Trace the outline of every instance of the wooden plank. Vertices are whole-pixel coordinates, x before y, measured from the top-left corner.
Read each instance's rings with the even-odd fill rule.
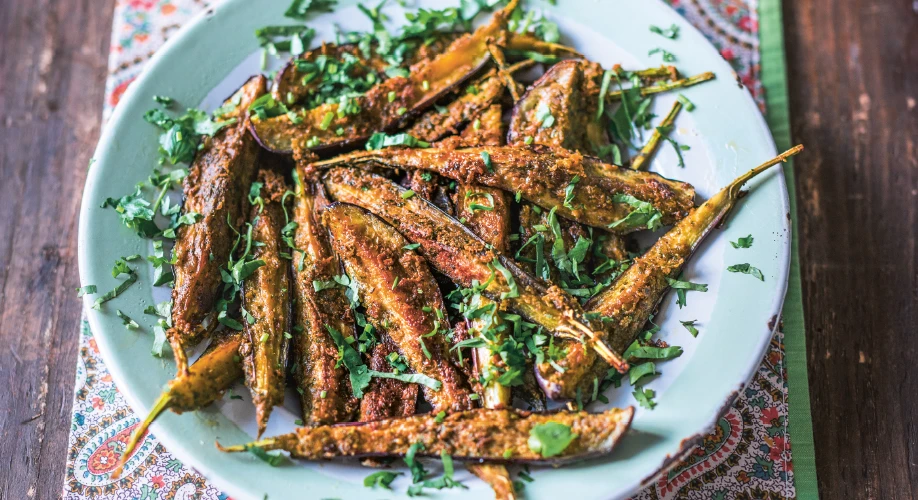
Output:
[[[114,1],[0,1],[0,69],[5,76],[0,81],[0,179],[0,319],[0,417],[0,498],[56,498],[61,496],[66,458],[80,310],[74,289],[78,284],[76,245],[78,211],[89,158],[98,138]]]
[[[810,387],[819,486],[822,498],[908,498],[918,496],[918,428],[918,368],[915,335],[918,331],[918,255],[915,247],[918,234],[918,108],[918,5],[910,1],[826,0],[784,1],[792,129],[795,142],[806,143],[806,152],[796,160],[800,217],[802,277],[808,337]]]

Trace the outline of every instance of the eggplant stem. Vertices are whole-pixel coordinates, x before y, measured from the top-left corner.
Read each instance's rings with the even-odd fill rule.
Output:
[[[662,66],[634,71],[633,74],[644,80],[649,80],[653,81],[665,78],[672,77],[673,80],[678,80],[678,72],[674,66]]]
[[[147,416],[133,432],[119,460],[118,466],[111,474],[111,479],[117,479],[123,470],[127,460],[146,433],[150,425],[167,409],[171,406],[172,400],[172,395],[168,392],[164,392],[155,403]]]
[[[513,78],[506,63],[506,59],[501,48],[496,45],[492,40],[487,43],[487,48],[498,67],[498,74],[503,81],[504,79],[504,85],[509,91],[514,102],[520,101],[520,93],[516,82]]]
[[[188,376],[189,372],[189,366],[186,352],[179,338],[179,332],[174,328],[172,328],[167,335],[168,340],[173,353],[176,366],[177,378]]]
[[[591,329],[576,320],[568,320],[568,324],[562,324],[557,327],[557,331],[564,336],[581,341],[586,337],[592,341],[592,347],[600,357],[619,372],[623,374],[627,372],[629,368],[628,363],[617,353],[605,344],[605,342]]]
[[[641,170],[645,165],[655,154],[663,138],[662,130],[667,133],[673,125],[675,119],[683,107],[682,103],[676,100],[669,112],[664,119],[658,126],[654,128],[653,134],[637,156],[633,160],[630,168],[634,170]]]
[[[214,442],[219,451],[227,452],[243,452],[248,451],[249,448],[254,447],[259,447],[268,450],[272,450],[277,441],[273,438],[267,438],[262,440],[246,444],[236,445],[225,447],[220,444],[219,441]]]
[[[768,169],[776,164],[785,162],[791,157],[803,151],[804,147],[801,143],[756,167],[748,171],[733,181],[727,188],[731,197],[736,197],[740,189],[743,185],[754,177]]]
[[[641,87],[640,91],[642,96],[646,96],[660,93],[691,86],[716,78],[713,72],[706,72],[701,74],[671,82],[667,82],[653,86]],[[607,101],[615,102],[622,98],[622,90],[607,92],[606,97]]]

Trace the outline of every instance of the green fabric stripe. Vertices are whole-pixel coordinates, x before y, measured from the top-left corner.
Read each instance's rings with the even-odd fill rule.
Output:
[[[791,160],[784,167],[790,201],[792,225],[792,253],[788,289],[783,310],[785,361],[788,379],[788,433],[790,437],[796,494],[799,499],[817,499],[818,495],[807,370],[807,355],[798,248],[797,211],[793,165]],[[781,0],[760,0],[759,15],[761,58],[761,74],[767,102],[767,119],[779,151],[788,150],[791,145]]]

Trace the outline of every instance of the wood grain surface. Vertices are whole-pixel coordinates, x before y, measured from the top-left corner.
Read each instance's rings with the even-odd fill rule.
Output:
[[[918,79],[918,5],[910,0],[813,0],[784,2],[793,138],[808,147],[797,163],[801,259],[808,335],[810,382],[820,492],[823,498],[913,498],[918,496],[918,364],[915,335],[918,331]],[[113,0],[5,0],[0,3],[0,102],[0,279],[0,479],[0,499],[57,498],[61,493],[66,456],[80,308],[74,289],[78,284],[76,257],[77,216],[87,165],[99,133]]]
[[[78,213],[88,162],[99,135],[114,0],[2,0],[0,8],[0,146],[0,350],[0,499],[51,499],[61,497],[68,439],[81,304],[73,290],[78,284],[76,237]]]
[[[796,163],[803,290],[808,339],[810,391],[819,485],[822,498],[913,498],[918,496],[918,304],[918,150],[918,2],[882,0],[785,0],[784,8],[792,130],[795,142],[805,142],[807,149]]]

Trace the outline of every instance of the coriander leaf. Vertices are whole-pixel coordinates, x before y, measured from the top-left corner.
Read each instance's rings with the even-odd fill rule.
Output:
[[[134,192],[118,199],[108,198],[102,203],[101,208],[111,207],[118,213],[122,223],[127,227],[134,230],[142,237],[152,237],[160,232],[159,227],[152,221],[155,215],[150,202],[144,199],[141,187],[137,186]]]
[[[546,422],[548,423],[535,425],[530,431],[530,437],[528,441],[528,446],[533,452],[540,453],[542,457],[546,458],[559,455],[579,436],[571,431],[571,427],[554,421]]]
[[[88,294],[95,294],[97,291],[97,285],[87,285],[81,287],[75,288],[78,294],[78,298],[82,297]]]
[[[399,476],[403,474],[389,471],[379,471],[374,473],[373,473],[366,477],[363,482],[364,486],[374,488],[378,486],[387,489],[391,489],[390,484]]]
[[[393,135],[388,135],[384,133],[377,132],[370,137],[366,144],[366,150],[375,150],[397,146],[426,148],[429,147],[430,143],[422,141],[407,133],[401,133]]]
[[[626,359],[649,359],[666,360],[675,358],[681,356],[683,352],[682,348],[678,346],[659,347],[651,345],[641,345],[639,341],[634,341],[622,355]]]
[[[563,204],[563,206],[571,210],[575,209],[572,204],[574,198],[574,191],[576,184],[580,181],[580,177],[575,174],[565,189],[565,198]]]
[[[689,332],[693,337],[697,337],[699,332],[695,325],[697,320],[692,320],[688,321],[679,321]]]
[[[676,62],[677,59],[675,55],[661,48],[656,48],[648,51],[648,57],[657,53],[661,53],[664,62]]]
[[[163,357],[165,353],[165,346],[168,345],[168,340],[166,334],[169,325],[166,320],[160,319],[154,327],[153,329],[154,335],[154,341],[151,350],[151,354],[156,357]]]
[[[752,245],[754,239],[751,234],[745,237],[741,237],[735,242],[730,242],[734,249],[741,249],[750,248]]]
[[[666,277],[666,279],[669,286],[677,291],[677,303],[681,309],[686,303],[686,298],[685,291],[690,290],[694,291],[707,292],[708,288],[706,284],[698,284],[674,279]]]
[[[414,250],[420,247],[420,243],[411,243],[413,244],[408,244],[403,246],[402,249],[407,250]]]
[[[117,286],[114,289],[99,297],[94,302],[92,308],[97,310],[101,309],[101,305],[117,297],[133,284],[138,278],[137,274],[132,270],[128,269],[128,278]]]
[[[363,397],[363,391],[369,385],[371,377],[368,367],[363,362],[359,353],[355,350],[341,333],[329,325],[325,325],[327,331],[328,331],[339,351],[339,363],[343,365],[348,371],[354,397],[359,399]]]
[[[175,101],[170,97],[158,95],[154,95],[153,100],[159,104],[163,105],[165,107],[171,106]]]
[[[116,314],[122,321],[126,329],[130,330],[134,330],[139,329],[139,324],[120,310],[116,310]]]
[[[229,317],[226,311],[220,311],[217,318],[218,322],[234,330],[238,331],[242,331],[244,328],[240,322],[235,319]]]
[[[426,447],[420,442],[416,442],[411,445],[404,458],[405,465],[411,470],[412,476],[412,482],[417,483],[423,480],[427,473],[422,464],[415,460],[417,452],[424,449]]]
[[[762,272],[757,268],[746,263],[729,266],[727,269],[729,272],[740,273],[748,274],[753,276],[764,282],[764,276]]]
[[[682,157],[683,146],[670,137],[663,134],[662,139],[671,144],[675,151],[677,156],[677,164],[680,168],[684,168],[685,164],[683,156]],[[689,148],[686,145],[685,148]]]
[[[545,102],[540,102],[538,106],[536,111],[535,118],[540,124],[540,128],[544,129],[552,127],[555,122],[555,117],[553,116],[549,107]]]
[[[637,388],[632,394],[638,402],[640,406],[651,410],[657,405],[653,400],[655,396],[655,391],[649,389]]]
[[[614,228],[622,225],[628,228],[633,228],[642,226],[646,226],[648,230],[655,230],[662,227],[662,214],[648,202],[641,201],[633,196],[626,194],[619,193],[612,196],[613,201],[619,203],[626,203],[635,209],[625,217],[612,223],[607,227]]]
[[[606,70],[603,75],[598,100],[597,112],[595,118],[598,122],[604,114],[605,97],[608,91],[613,74],[612,70]]]
[[[294,0],[285,12],[283,16],[294,19],[303,20],[310,14],[321,12],[331,12],[337,4],[337,0]]]
[[[632,366],[628,373],[630,383],[633,387],[642,377],[649,376],[656,374],[655,365],[653,362],[647,362],[634,366]]]
[[[407,383],[411,383],[423,385],[435,391],[439,391],[442,387],[442,382],[422,374],[401,374],[381,372],[373,370],[369,370],[367,373],[372,377],[379,378],[385,378],[397,380]]]
[[[499,260],[495,258],[490,264],[501,273],[507,283],[509,290],[501,293],[501,300],[512,298],[519,297],[519,292],[518,287],[511,272],[501,264]]]
[[[278,452],[270,453],[258,446],[254,445],[247,445],[246,450],[254,456],[273,467],[276,467],[287,462],[287,458]]]
[[[680,29],[676,24],[672,24],[669,29],[663,29],[659,27],[652,25],[649,28],[651,32],[655,33],[670,39],[674,39],[678,38],[679,33]]]
[[[487,151],[481,151],[480,155],[483,161],[486,168],[489,172],[493,171],[493,167],[490,155]]]

